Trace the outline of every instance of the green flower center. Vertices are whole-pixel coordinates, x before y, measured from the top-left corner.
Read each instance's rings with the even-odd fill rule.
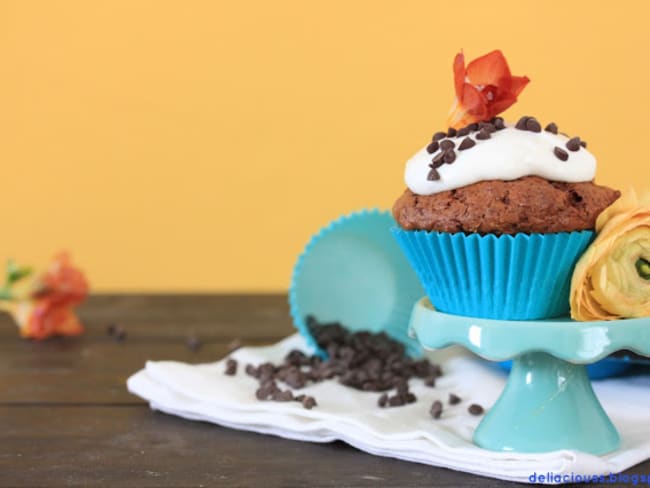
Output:
[[[635,264],[637,272],[640,277],[645,280],[650,280],[650,262],[643,258],[639,258]]]

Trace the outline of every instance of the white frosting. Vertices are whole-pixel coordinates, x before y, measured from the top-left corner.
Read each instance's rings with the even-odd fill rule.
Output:
[[[441,179],[432,181],[427,179],[430,169],[429,165],[440,150],[430,155],[425,147],[411,158],[406,164],[405,183],[414,194],[427,195],[466,186],[483,180],[512,180],[527,176],[539,176],[552,181],[573,182],[591,181],[595,178],[596,159],[589,151],[581,147],[577,152],[569,151],[566,147],[567,137],[544,131],[538,133],[520,130],[508,125],[505,129],[492,133],[489,140],[476,140],[477,131],[469,135],[477,145],[459,152],[458,147],[465,137],[451,138],[455,145],[456,161],[452,164],[445,164],[437,169]],[[560,160],[554,153],[555,146],[563,149],[569,156],[567,161]]]

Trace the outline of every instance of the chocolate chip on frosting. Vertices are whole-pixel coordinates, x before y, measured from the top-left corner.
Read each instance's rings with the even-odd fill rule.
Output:
[[[558,133],[558,127],[553,121],[546,126],[544,130],[551,133],[556,134]]]
[[[429,166],[436,168],[441,166],[444,162],[443,158],[445,153],[441,150],[432,160],[432,164]]]
[[[559,147],[556,146],[553,151],[556,157],[561,160],[563,161],[567,161],[569,156],[568,153]]]
[[[467,126],[470,130],[471,131],[477,131],[479,128],[478,123],[472,123]]]
[[[435,181],[440,179],[440,176],[438,172],[435,168],[431,168],[431,169],[428,174],[427,179],[427,180],[431,181]]]
[[[436,132],[433,136],[432,141],[439,141],[444,138],[448,136],[447,135],[445,132],[438,131],[440,132]]]
[[[534,117],[530,117],[526,122],[526,130],[533,132],[541,132],[541,126],[540,124]]]
[[[479,140],[486,140],[491,138],[489,130],[484,127],[484,128],[481,129],[476,136],[476,139]]]
[[[459,129],[457,132],[456,137],[463,137],[469,135],[471,132],[472,131],[468,128],[470,127],[466,127]]]
[[[574,137],[568,140],[566,144],[567,149],[574,152],[579,150],[581,148],[580,139],[579,137]]]
[[[492,121],[493,124],[496,130],[502,130],[506,128],[504,121],[505,120],[501,117],[495,117]]]
[[[428,145],[426,149],[429,154],[431,154],[437,151],[439,147],[439,143],[437,141],[433,141]]]
[[[465,137],[462,141],[458,147],[459,152],[460,151],[468,149],[476,145],[475,141],[473,140],[469,137]]]
[[[455,137],[457,133],[457,130],[454,128],[450,127],[447,132],[447,136],[450,137]]]
[[[584,148],[588,147],[587,146],[587,145],[586,141],[581,140],[580,143],[580,145]]]
[[[444,155],[443,159],[446,164],[451,164],[455,161],[456,157],[455,153],[451,148],[444,153]]]
[[[490,133],[496,132],[496,128],[492,123],[488,122],[482,122],[480,123],[479,124],[479,130],[484,130]]]
[[[442,151],[446,151],[455,147],[455,143],[449,139],[445,139],[440,142],[439,146]]]
[[[528,130],[527,127],[527,122],[530,117],[528,116],[524,116],[522,117],[521,117],[517,123],[516,122],[515,128],[521,130]]]

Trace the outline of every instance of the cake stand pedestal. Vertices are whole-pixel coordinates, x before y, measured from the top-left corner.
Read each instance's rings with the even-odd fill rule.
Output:
[[[457,344],[490,361],[514,360],[506,387],[500,397],[486,415],[474,434],[474,444],[490,450],[531,453],[570,449],[600,455],[616,450],[620,444],[619,435],[594,393],[585,366],[601,359],[618,350],[627,349],[646,356],[650,355],[650,318],[633,319],[605,322],[577,322],[566,319],[530,321],[507,321],[464,317],[437,312],[426,297],[415,304],[410,323],[410,330],[424,348],[438,349]]]

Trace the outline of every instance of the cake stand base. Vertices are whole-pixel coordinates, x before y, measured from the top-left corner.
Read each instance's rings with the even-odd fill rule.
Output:
[[[502,394],[475,432],[474,441],[476,445],[490,450],[524,452],[545,452],[563,449],[573,449],[600,455],[616,450],[620,444],[619,435],[600,404],[594,393],[584,365],[572,364],[542,352],[533,352],[516,357],[507,384]]]

